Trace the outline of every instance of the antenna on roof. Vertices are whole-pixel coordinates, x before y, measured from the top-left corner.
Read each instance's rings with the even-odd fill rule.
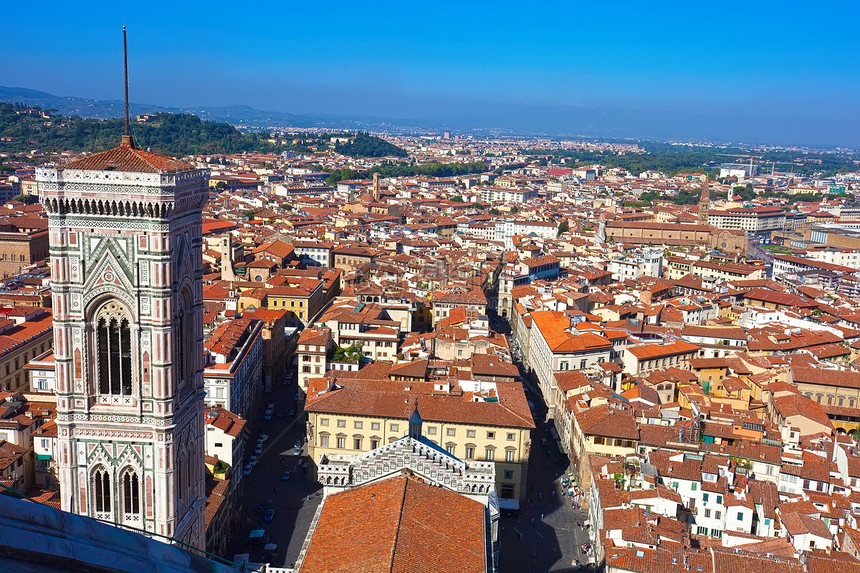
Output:
[[[134,145],[130,130],[129,107],[128,80],[127,42],[126,28],[123,24],[123,39],[124,61],[124,78],[125,100],[125,134],[122,136],[121,145],[134,148]]]

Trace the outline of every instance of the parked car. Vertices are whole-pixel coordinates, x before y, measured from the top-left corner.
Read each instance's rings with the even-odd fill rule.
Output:
[[[295,408],[291,408],[289,412],[290,417],[291,416],[295,416]]]
[[[263,448],[263,444],[258,442],[255,448],[254,453],[258,455],[261,454]]]
[[[256,466],[258,462],[258,457],[257,455],[253,455],[249,460],[249,464],[252,466]]]
[[[274,508],[270,508],[266,510],[264,517],[264,521],[269,522],[273,521],[275,509]]]
[[[250,475],[253,468],[253,466],[249,463],[244,466],[243,474],[244,476],[248,476]]]
[[[268,421],[272,419],[272,412],[267,410],[264,416],[264,420]]]
[[[294,449],[294,455],[299,456],[302,454],[302,450],[301,446],[297,445]]]
[[[289,471],[285,471],[282,475],[282,481],[289,481],[290,478]]]

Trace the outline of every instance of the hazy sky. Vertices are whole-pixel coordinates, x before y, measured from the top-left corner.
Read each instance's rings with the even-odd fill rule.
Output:
[[[176,2],[17,2],[4,5],[5,22],[0,50],[0,85],[37,89],[56,94],[116,100],[122,96],[121,25],[128,25],[132,101],[170,106],[247,105],[266,110],[417,117],[522,112],[570,109],[597,110],[595,117],[645,115],[682,131],[695,121],[722,129],[738,123],[738,139],[758,133],[766,141],[769,131],[804,142],[860,145],[860,35],[854,30],[860,11],[858,2],[575,2],[440,1],[432,2],[235,2]]]

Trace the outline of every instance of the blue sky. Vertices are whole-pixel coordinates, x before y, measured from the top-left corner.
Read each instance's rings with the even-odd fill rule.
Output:
[[[739,139],[759,133],[765,141],[770,131],[811,143],[860,144],[858,89],[860,85],[860,35],[852,29],[860,13],[857,2],[800,3],[796,2],[506,2],[223,2],[215,0],[204,3],[39,2],[38,10],[23,1],[6,6],[0,84],[76,96],[109,99],[121,98],[121,25],[129,28],[132,101],[171,106],[206,106],[245,104],[261,109],[306,113],[369,114],[402,117],[526,114],[531,110],[592,110],[597,122],[632,117],[639,113],[669,124],[676,113],[679,131],[696,122],[722,127],[741,117]]]

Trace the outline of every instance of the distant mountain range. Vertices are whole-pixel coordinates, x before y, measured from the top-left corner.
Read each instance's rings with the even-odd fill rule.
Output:
[[[473,105],[456,112],[433,117],[397,118],[367,115],[297,114],[275,111],[262,111],[245,105],[187,108],[131,103],[132,114],[165,112],[194,114],[202,119],[229,123],[241,128],[314,127],[335,129],[380,131],[399,133],[451,130],[455,132],[488,135],[556,136],[582,138],[658,140],[761,144],[832,146],[860,146],[860,117],[834,116],[825,109],[812,108],[800,111],[751,103],[732,111],[704,106],[673,106],[669,103],[639,108],[607,105],[593,106],[547,104],[509,104],[485,102],[477,108]],[[122,100],[99,100],[68,96],[62,97],[31,89],[0,86],[0,101],[28,103],[66,115],[108,119],[123,116]]]
[[[648,137],[636,128],[630,111],[586,108],[571,106],[540,106],[489,104],[480,113],[460,113],[437,117],[413,118],[398,118],[364,115],[314,114],[294,114],[276,111],[263,111],[244,105],[189,108],[169,107],[131,102],[130,109],[131,116],[144,113],[191,113],[205,120],[225,122],[239,127],[254,128],[292,127],[401,132],[452,130],[488,135],[573,135],[591,137]],[[66,96],[59,96],[31,89],[0,86],[0,101],[37,105],[44,109],[54,109],[62,115],[106,119],[122,117],[125,113],[123,100],[103,100]],[[661,133],[651,137],[672,137],[676,134]]]
[[[341,129],[382,129],[386,126],[398,128],[405,127],[417,127],[414,122],[369,116],[347,116],[320,114],[293,114],[275,111],[261,111],[245,105],[237,105],[201,108],[189,108],[171,107],[131,102],[129,112],[133,115],[148,113],[188,113],[196,115],[202,119],[229,123],[237,126],[253,128],[278,127],[315,127]],[[58,96],[41,91],[24,88],[0,86],[0,101],[38,106],[45,110],[52,109],[63,115],[105,119],[122,117],[124,113],[124,102],[120,100],[106,100],[92,99],[70,96]]]

